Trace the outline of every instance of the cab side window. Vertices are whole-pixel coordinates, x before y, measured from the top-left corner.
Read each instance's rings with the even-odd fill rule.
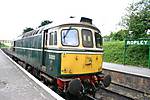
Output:
[[[50,32],[49,35],[49,45],[57,45],[57,32],[56,31],[54,32]]]
[[[101,48],[102,46],[102,37],[99,33],[95,32],[95,38],[96,46],[97,48]]]
[[[92,48],[93,46],[93,42],[92,31],[86,29],[82,29],[81,33],[82,31],[82,41],[83,39],[82,43],[83,41],[83,46],[86,47]]]

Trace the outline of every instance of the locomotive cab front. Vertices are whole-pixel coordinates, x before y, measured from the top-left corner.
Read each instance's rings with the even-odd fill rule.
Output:
[[[74,26],[67,28],[68,27],[63,27],[61,30],[61,47],[64,51],[61,55],[61,75],[66,76],[76,75],[80,75],[93,74],[98,73],[102,71],[102,58],[103,54],[102,43],[102,39],[100,34],[98,32],[100,31],[90,28],[89,28],[83,25],[82,27]]]
[[[62,93],[63,92],[68,92],[72,95],[78,95],[82,93],[84,94],[89,93],[94,94],[96,90],[103,86],[109,86],[111,79],[109,75],[105,78],[103,73],[102,72],[103,53],[102,42],[102,37],[98,28],[95,27],[92,23],[90,19],[86,19],[82,18],[80,23],[70,23],[59,25],[59,27],[45,30],[49,35],[45,37],[48,42],[46,41],[46,46],[47,48],[52,50],[56,50],[55,53],[57,54],[51,53],[49,57],[51,61],[48,61],[51,63],[50,66],[51,67],[53,66],[54,70],[47,72],[48,73],[55,76],[56,78],[58,91]],[[53,47],[50,46],[50,44],[53,44]],[[53,52],[49,50],[48,50],[46,51]],[[51,70],[51,68],[46,69]],[[47,44],[49,44],[49,48],[48,46]]]

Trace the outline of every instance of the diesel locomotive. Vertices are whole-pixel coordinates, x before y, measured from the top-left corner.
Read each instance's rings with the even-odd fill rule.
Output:
[[[92,19],[83,17],[77,22],[73,22],[57,24],[50,24],[23,34],[16,38],[13,42],[12,50],[11,54],[14,60],[18,61],[23,63],[23,67],[59,94],[64,96],[68,95],[78,97],[87,94],[94,96],[96,91],[103,87],[108,87],[112,78],[108,75],[104,75],[102,72],[103,54],[102,41],[102,37],[99,29],[92,24]]]

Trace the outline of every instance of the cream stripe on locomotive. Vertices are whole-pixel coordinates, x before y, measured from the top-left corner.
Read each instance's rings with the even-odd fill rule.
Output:
[[[103,54],[103,52],[83,52],[75,51],[77,52],[73,51],[61,51],[47,50],[43,50],[47,52],[58,53],[65,53],[78,54]],[[14,47],[14,48],[27,50],[31,50],[38,51],[42,51],[42,49],[29,48],[19,47]]]

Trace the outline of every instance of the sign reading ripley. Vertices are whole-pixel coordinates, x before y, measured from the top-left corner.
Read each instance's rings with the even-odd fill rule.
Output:
[[[126,45],[150,45],[150,41],[146,40],[126,40]]]

